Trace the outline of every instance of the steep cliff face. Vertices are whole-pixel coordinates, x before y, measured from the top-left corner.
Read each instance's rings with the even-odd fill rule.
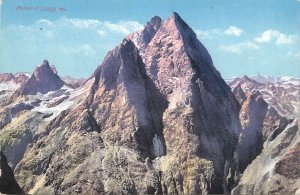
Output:
[[[233,193],[256,192],[259,185],[272,185],[264,180],[265,176],[258,176],[256,181],[247,181],[256,171],[256,167],[267,169],[265,164],[250,168],[261,157],[260,163],[268,163],[269,148],[273,148],[278,143],[272,154],[277,164],[272,168],[285,177],[292,178],[288,180],[292,192],[296,189],[297,173],[288,167],[297,165],[296,157],[295,132],[285,127],[289,121],[282,117],[265,102],[262,95],[257,91],[244,91],[248,86],[257,87],[262,85],[244,76],[242,84],[236,80],[233,94],[213,65],[212,59],[203,45],[198,41],[194,32],[180,17],[177,13],[173,13],[165,22],[156,16],[147,23],[144,30],[128,35],[121,44],[108,53],[103,62],[83,85],[76,89],[64,86],[55,69],[46,60],[34,73],[17,92],[24,95],[10,101],[0,112],[0,144],[8,155],[8,160],[13,165],[16,178],[25,192],[43,194],[191,194],[228,193],[243,176]],[[277,175],[269,175],[272,181]]]
[[[181,18],[175,12],[169,19],[163,22],[160,18],[155,17],[146,25],[144,30],[130,35],[117,47],[108,53],[103,62],[96,70],[86,83],[91,83],[89,93],[84,93],[85,101],[62,112],[46,122],[34,135],[34,141],[26,151],[23,158],[15,170],[18,179],[26,192],[35,193],[116,193],[172,193],[219,193],[226,192],[225,178],[227,174],[240,131],[240,126],[238,117],[239,106],[234,96],[215,68],[207,51],[197,39],[195,34]]]
[[[264,143],[267,139],[271,140],[274,139],[277,135],[285,129],[285,127],[292,121],[285,117],[280,115],[276,109],[272,106],[272,103],[268,103],[268,107],[263,122],[263,127],[262,131],[263,137],[263,141]],[[235,88],[232,88],[233,93],[240,104],[240,105],[245,107],[247,106],[243,104],[247,98],[244,91],[241,86],[243,84],[239,82],[237,83],[233,83],[233,85],[231,85]],[[262,97],[264,100],[264,92],[262,92]],[[242,117],[241,119],[242,123],[244,120]],[[247,90],[248,96],[250,92]],[[247,85],[243,87],[246,88]],[[250,82],[254,83],[253,81]]]
[[[17,94],[24,95],[34,95],[38,93],[38,92],[44,94],[50,91],[54,91],[60,89],[64,84],[64,83],[53,69],[53,67],[51,68],[47,60],[44,60],[42,64],[37,67],[34,72],[28,80],[18,89]]]
[[[16,169],[20,182],[26,191],[41,193],[117,193],[148,193],[148,186],[153,186],[153,174],[149,173],[145,163],[147,157],[152,159],[166,154],[166,149],[162,129],[162,113],[167,104],[153,83],[146,74],[145,67],[132,41],[124,40],[121,45],[112,50],[106,57],[103,63],[95,72],[88,82],[93,82],[85,101],[76,108],[63,112],[47,125],[43,134],[36,136],[36,141],[30,149],[25,153],[24,158]],[[84,179],[92,182],[82,183]]]
[[[145,49],[141,48],[142,57],[147,69],[147,73],[160,91],[169,102],[168,106],[163,115],[164,135],[166,141],[167,155],[161,163],[162,167],[167,179],[165,181],[169,187],[169,191],[177,192],[196,193],[205,192],[205,191],[218,193],[222,192],[221,184],[223,179],[225,162],[231,158],[232,152],[240,130],[238,118],[238,104],[230,90],[214,67],[210,56],[202,44],[198,41],[194,32],[190,28],[180,17],[177,13],[173,13],[169,19],[163,22]],[[195,172],[202,167],[210,166],[206,171],[211,172],[211,176],[203,174],[202,177],[211,181],[207,182],[200,182],[207,187],[196,184],[200,179],[200,175],[192,176],[188,172],[182,173],[172,167],[180,166],[180,161],[195,162]],[[207,160],[207,164],[203,165],[200,159]],[[212,174],[220,181],[213,181]],[[186,160],[179,159],[178,155],[182,155]],[[213,187],[214,191],[210,188],[213,184],[219,187]],[[168,162],[170,166],[165,166]],[[177,186],[175,190],[172,186]]]
[[[241,106],[247,98],[242,88],[241,89],[241,84],[239,84],[235,87],[234,87],[232,91],[238,101]]]
[[[263,132],[263,138],[265,142],[267,139],[271,141],[275,139],[286,127],[291,121],[284,117],[279,114],[278,113],[275,108],[269,106],[267,111],[266,116],[263,123],[263,129],[262,134]]]
[[[300,141],[299,126],[299,120],[295,120],[295,121],[287,126],[284,131],[277,136],[274,140],[270,141],[266,141],[265,146],[262,152],[246,169],[238,185],[233,189],[232,194],[298,194],[300,189],[299,158]]]
[[[12,169],[8,164],[8,162],[5,155],[4,155],[1,150],[0,155],[0,171],[1,169],[0,176],[0,193],[7,194],[24,194],[23,190],[21,189],[14,176],[13,170]]]
[[[162,23],[162,19],[160,17],[156,16],[154,16],[145,26],[143,30],[136,32],[134,32],[127,36],[127,39],[131,40],[139,50],[140,55],[143,56],[146,48],[156,33],[159,29]]]
[[[97,122],[101,127],[101,132],[104,139],[112,144],[117,143],[141,151],[143,157],[151,156],[152,158],[165,155],[165,146],[158,152],[157,143],[164,145],[164,139],[162,135],[163,126],[162,123],[162,114],[167,105],[167,101],[160,93],[146,73],[145,66],[139,54],[137,49],[131,41],[124,40],[122,44],[109,53],[100,67],[94,74],[95,78],[95,82],[91,91],[88,103],[89,109]]]
[[[239,138],[239,142],[236,148],[236,156],[238,160],[238,170],[242,173],[246,168],[256,157],[262,151],[263,145],[263,123],[265,116],[267,112],[267,103],[263,100],[262,96],[258,91],[254,91],[253,93],[248,95],[247,100],[243,104],[241,108],[240,115],[240,119],[242,127],[242,131]]]
[[[300,86],[298,80],[289,77],[285,78],[277,78],[279,79],[272,78],[275,80],[272,82],[270,81],[262,83],[258,82],[257,81],[246,76],[234,79],[229,85],[233,90],[240,85],[240,86],[246,95],[250,93],[255,90],[259,90],[262,94],[264,99],[269,105],[269,106],[274,108],[279,115],[288,119],[299,118],[300,114],[300,105],[299,101],[300,97]],[[264,79],[259,79],[258,77],[258,81],[264,81]]]

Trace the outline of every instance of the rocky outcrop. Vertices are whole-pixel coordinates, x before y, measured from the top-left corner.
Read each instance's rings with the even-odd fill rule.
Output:
[[[263,132],[262,130],[263,135],[263,139],[265,142],[268,138],[270,142],[271,141],[275,139],[286,127],[291,121],[284,117],[279,114],[278,113],[274,108],[269,106],[267,111],[266,116],[263,123]]]
[[[288,119],[292,119],[300,117],[299,101],[300,97],[300,85],[295,81],[289,81],[293,83],[281,82],[275,79],[274,83],[272,82],[260,83],[246,76],[234,79],[229,85],[233,90],[240,85],[240,86],[246,95],[250,94],[253,90],[259,90],[263,96],[264,100],[269,104],[269,106],[274,108],[279,115]],[[294,83],[296,84],[291,84]]]
[[[87,103],[91,112],[102,129],[102,135],[104,139],[113,143],[118,143],[140,151],[144,157],[150,156],[153,158],[165,154],[165,146],[162,152],[156,152],[156,143],[160,143],[164,144],[164,139],[162,135],[162,115],[167,103],[146,73],[145,66],[139,54],[137,49],[131,41],[124,40],[122,44],[107,55],[99,69],[95,73],[95,81]],[[161,142],[152,141],[158,137]]]
[[[14,176],[13,170],[11,168],[8,164],[7,160],[5,156],[1,150],[0,155],[0,159],[1,157],[0,163],[1,167],[0,186],[0,193],[7,194],[24,194],[23,190],[21,189],[16,180]]]
[[[1,73],[0,76],[0,83],[4,82],[13,81],[15,78],[13,74],[11,73]]]
[[[133,33],[127,36],[127,39],[131,40],[135,45],[138,49],[141,56],[143,56],[145,52],[145,50],[147,46],[150,42],[160,27],[162,22],[163,22],[161,18],[157,16],[155,16],[146,24],[143,30],[136,32]]]
[[[42,126],[35,131],[34,141],[26,151],[23,158],[18,164],[15,170],[18,180],[25,191],[31,193],[57,194],[68,193],[107,193],[116,194],[139,193],[143,194],[160,193],[184,193],[189,194],[204,193],[219,193],[226,192],[225,181],[240,130],[238,115],[239,111],[239,106],[234,96],[213,65],[211,58],[204,46],[198,41],[195,34],[181,18],[178,14],[174,13],[165,22],[156,16],[146,25],[145,29],[135,34],[137,40],[132,40],[134,36],[130,35],[117,47],[108,53],[103,62],[96,70],[86,83],[93,83],[84,102],[67,110],[62,112],[50,122],[44,122]]]
[[[5,109],[1,109],[0,112],[0,129],[1,129],[6,125],[11,122],[12,118],[11,113],[9,108],[3,108]]]
[[[277,112],[275,108],[269,105],[268,106],[267,111],[265,117],[263,121],[263,127],[262,131],[263,137],[263,143],[272,133],[272,136],[268,139],[273,139],[283,130],[284,130],[290,121],[286,118],[282,116]],[[242,88],[240,83],[238,83],[237,86],[232,89],[233,93],[240,104],[242,106],[245,101],[247,98]]]
[[[15,76],[15,82],[22,85],[26,82],[29,77],[27,75],[23,74],[18,74],[20,75]]]
[[[267,103],[263,100],[262,96],[258,91],[254,91],[253,93],[248,96],[246,101],[242,105],[240,113],[240,119],[242,127],[242,131],[239,137],[239,141],[236,150],[236,156],[238,163],[238,170],[241,174],[246,168],[256,157],[262,151],[263,145],[263,132],[262,134],[263,127],[263,123],[267,110]]]
[[[288,140],[295,139],[293,135],[282,138],[287,121],[266,104],[260,92],[248,90],[263,85],[244,77],[242,83],[235,81],[234,95],[216,70],[208,52],[198,40],[196,35],[177,13],[173,13],[165,22],[158,17],[153,17],[144,30],[128,35],[121,44],[108,53],[103,62],[83,85],[74,90],[68,87],[61,88],[63,83],[57,75],[57,71],[46,60],[18,91],[25,94],[8,106],[10,113],[10,124],[4,125],[0,132],[0,144],[8,155],[8,159],[15,169],[16,178],[23,189],[30,194],[192,194],[227,193],[238,184],[234,192],[255,192],[251,188],[264,182],[258,175],[256,182],[248,181],[249,168],[265,155],[264,151],[279,139],[283,145],[271,152],[275,159],[274,171],[290,180],[283,185],[291,185],[291,192],[296,189],[297,173],[292,167],[297,165],[296,152],[299,146],[290,146]],[[37,97],[26,95],[40,93]],[[1,115],[3,120],[8,115]]]
[[[56,71],[53,71],[53,68],[50,67],[48,61],[44,59],[43,64],[42,64],[37,67],[34,72],[28,80],[17,90],[17,94],[22,95],[33,95],[39,93],[37,92],[44,94],[50,91],[52,91],[59,90],[64,84],[64,83],[57,74]]]
[[[241,89],[241,84],[238,84],[232,91],[238,101],[241,106],[243,103],[247,98],[242,88]]]
[[[232,194],[298,194],[300,187],[299,156],[300,142],[299,119],[293,122],[286,127],[274,140],[270,141],[266,141],[265,146],[262,152],[246,169],[238,185],[233,189]]]

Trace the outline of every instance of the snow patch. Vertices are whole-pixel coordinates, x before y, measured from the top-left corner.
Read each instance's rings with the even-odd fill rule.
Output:
[[[14,91],[12,90],[17,90],[20,86],[21,85],[17,84],[13,81],[6,81],[8,82],[4,82],[0,83],[0,91],[5,90]]]
[[[36,107],[33,109],[31,110],[34,111],[43,113],[47,113],[51,114],[52,113],[51,117],[45,119],[46,121],[50,121],[60,114],[63,111],[68,109],[74,102],[69,100],[65,100],[60,104],[56,106],[48,108],[47,106],[46,108],[46,102],[44,101],[39,105],[41,106]]]

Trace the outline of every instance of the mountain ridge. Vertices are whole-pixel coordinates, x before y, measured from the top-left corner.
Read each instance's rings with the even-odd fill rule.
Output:
[[[283,173],[288,165],[286,158],[294,159],[296,155],[291,144],[288,146],[290,152],[287,157],[283,150],[273,151],[272,141],[279,142],[292,131],[295,135],[299,135],[299,130],[273,108],[270,101],[259,87],[268,87],[276,92],[277,86],[257,82],[245,77],[228,86],[214,66],[211,56],[192,30],[177,13],[173,13],[167,20],[163,21],[158,17],[154,17],[146,24],[144,29],[126,36],[123,41],[106,55],[103,61],[83,84],[77,88],[71,88],[65,85],[58,75],[56,70],[45,61],[32,75],[32,80],[43,84],[55,80],[54,85],[42,89],[25,83],[31,93],[22,95],[8,103],[4,100],[11,95],[0,96],[2,108],[0,112],[0,145],[12,165],[16,179],[25,192],[43,194],[80,194],[84,193],[137,194],[190,194],[225,193],[248,192],[247,184],[259,185],[264,182],[259,177],[257,181],[247,181],[247,174],[255,173],[258,159],[268,159],[274,156],[282,160],[276,166],[284,186],[275,192],[289,192],[289,186],[284,177],[294,177],[294,172],[287,176]],[[39,69],[45,67],[49,79],[41,77]],[[288,138],[289,143],[298,143],[298,136]],[[266,193],[274,189],[264,188]],[[271,145],[272,152],[267,149]],[[297,167],[295,162],[291,167]],[[298,186],[293,184],[293,190]]]

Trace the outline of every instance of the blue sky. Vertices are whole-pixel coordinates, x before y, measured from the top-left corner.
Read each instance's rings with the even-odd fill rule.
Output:
[[[156,15],[165,20],[175,10],[195,31],[199,39],[206,47],[210,53],[216,67],[224,78],[245,75],[254,75],[258,73],[266,75],[280,76],[287,75],[300,78],[300,39],[299,35],[300,25],[300,0],[229,0],[225,1],[217,0],[103,0],[12,0],[2,0],[1,13],[0,58],[0,72],[32,72],[37,65],[44,59],[48,59],[50,63],[55,65],[60,75],[68,75],[78,77],[89,77],[102,61],[107,52],[119,44],[126,35],[133,31],[141,29],[146,22]]]

